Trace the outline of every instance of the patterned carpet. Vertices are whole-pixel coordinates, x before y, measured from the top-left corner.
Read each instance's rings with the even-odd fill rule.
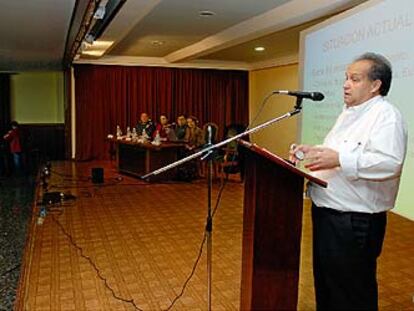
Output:
[[[34,187],[35,189],[34,179],[30,176],[25,177],[4,177],[0,178],[0,311],[12,310],[20,273],[21,261],[24,249],[28,224],[30,220],[33,203]]]
[[[181,293],[183,285],[191,273],[203,240],[206,215],[207,188],[203,179],[190,183],[145,184],[132,178],[118,175],[110,163],[80,163],[65,162],[54,164],[48,190],[64,192],[68,199],[58,204],[51,205],[43,223],[38,225],[38,216],[41,204],[36,205],[30,229],[30,234],[25,253],[18,295],[15,306],[15,310],[164,310],[171,306],[175,298]],[[241,246],[243,186],[240,182],[230,181],[226,186],[214,220],[213,243],[213,271],[212,302],[213,310],[238,310],[240,297]],[[390,213],[388,230],[383,253],[379,264],[380,302],[381,310],[403,310],[414,309],[413,299],[414,291],[414,246],[411,239],[414,234],[414,223],[396,215]],[[171,310],[207,310],[207,277],[206,248],[204,244],[203,252],[197,267],[183,294],[172,306]],[[298,310],[314,310],[311,264],[311,246],[309,208],[305,208],[299,300]],[[105,184],[93,185],[88,177],[92,166],[105,167]],[[216,182],[213,189],[213,203],[217,196],[219,188]],[[37,201],[42,199],[42,190],[38,188]],[[75,201],[70,198],[69,193],[77,197]]]

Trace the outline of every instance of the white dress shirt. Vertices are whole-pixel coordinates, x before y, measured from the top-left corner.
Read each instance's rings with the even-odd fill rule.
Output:
[[[381,96],[377,96],[362,104],[351,107],[345,107],[331,130],[325,138],[323,145],[339,152],[340,167],[314,172],[315,176],[328,182],[328,188],[323,188],[311,183],[307,192],[317,206],[330,208],[341,211],[376,213],[388,210],[394,207],[399,185],[401,173],[407,147],[407,132],[405,123],[399,111]]]

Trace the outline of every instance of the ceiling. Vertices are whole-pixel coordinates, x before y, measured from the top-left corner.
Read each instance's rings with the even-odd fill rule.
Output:
[[[117,44],[110,53],[111,55],[152,56],[164,57],[171,53],[182,48],[196,43],[225,29],[249,19],[257,15],[262,14],[269,10],[273,9],[289,1],[290,0],[262,0],[258,1],[246,0],[206,1],[168,0],[166,1],[161,1],[121,40]],[[214,16],[206,17],[199,16],[202,11],[214,12]],[[154,41],[163,42],[164,44],[156,46],[150,44]]]
[[[282,59],[297,61],[300,31],[337,13],[365,1],[361,0],[180,0],[127,0],[97,40],[76,57],[75,63],[123,64],[128,65],[148,65],[250,69],[266,67]],[[2,7],[0,14],[0,71],[55,70],[61,68],[71,20],[75,19],[76,6],[81,0],[16,0],[12,1],[0,0]],[[213,15],[206,17],[199,14],[203,11],[212,11]],[[255,46],[262,46],[266,49],[261,52],[254,52]],[[99,57],[90,55],[103,54]]]
[[[65,48],[66,38],[75,4],[75,0],[0,0],[0,71],[19,71],[32,70],[55,69],[60,68],[61,66]]]

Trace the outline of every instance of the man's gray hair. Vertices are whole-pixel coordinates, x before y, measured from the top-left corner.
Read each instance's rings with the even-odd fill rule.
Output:
[[[369,52],[363,54],[355,59],[354,62],[366,60],[371,62],[372,65],[368,73],[368,77],[371,81],[380,80],[382,83],[379,91],[382,96],[386,96],[390,90],[392,77],[392,68],[391,64],[387,58],[380,54]]]

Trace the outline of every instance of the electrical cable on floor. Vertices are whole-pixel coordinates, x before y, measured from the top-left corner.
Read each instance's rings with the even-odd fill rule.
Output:
[[[207,236],[207,230],[205,230],[204,233],[203,237],[199,250],[198,256],[197,256],[190,274],[185,281],[179,294],[173,299],[171,304],[165,309],[162,310],[164,311],[172,310],[171,309],[174,305],[183,295],[186,288],[188,284],[192,278],[197,268],[197,267],[202,255],[205,242],[206,242]],[[213,218],[215,214],[219,206],[219,205],[223,191],[227,182],[225,181],[220,188],[217,197],[215,206],[212,213]]]
[[[76,244],[76,243],[73,239],[73,238],[65,229],[58,219],[55,218],[53,214],[51,214],[52,219],[60,228],[63,233],[68,239],[71,244],[78,250],[81,256],[82,257],[88,261],[95,271],[98,277],[98,278],[102,280],[105,286],[111,293],[114,298],[120,301],[131,304],[136,310],[140,311],[144,311],[145,310],[139,308],[136,304],[134,300],[135,299],[126,299],[117,295],[114,290],[108,283],[107,279],[103,276],[101,272],[96,265],[89,256],[85,255],[83,249],[83,248]]]
[[[17,265],[5,271],[0,274],[0,277],[2,277],[10,273],[19,268],[20,268],[20,266],[22,265],[18,264]]]
[[[90,257],[84,254],[83,248],[76,244],[72,237],[65,229],[58,219],[50,212],[52,219],[59,227],[63,233],[68,239],[71,244],[78,250],[81,256],[88,261],[95,271],[98,277],[98,278],[102,280],[105,286],[111,293],[114,298],[120,301],[131,304],[136,310],[141,311],[145,311],[139,308],[134,300],[135,299],[126,299],[117,295],[112,287],[108,283],[107,279],[102,275],[102,273]],[[189,275],[183,284],[180,293],[173,299],[171,303],[167,308],[161,311],[170,311],[175,304],[183,295],[188,284],[191,280],[197,268],[203,252],[204,244],[205,244],[207,235],[206,230],[204,230],[203,238],[199,248],[198,254],[196,258],[191,271]],[[219,190],[217,196],[215,205],[212,214],[212,218],[216,214],[221,200],[222,194],[227,183],[227,181],[224,181]],[[57,215],[59,216],[63,214],[63,210],[60,211],[62,212]],[[56,211],[56,209],[53,210],[49,209],[51,212]]]

